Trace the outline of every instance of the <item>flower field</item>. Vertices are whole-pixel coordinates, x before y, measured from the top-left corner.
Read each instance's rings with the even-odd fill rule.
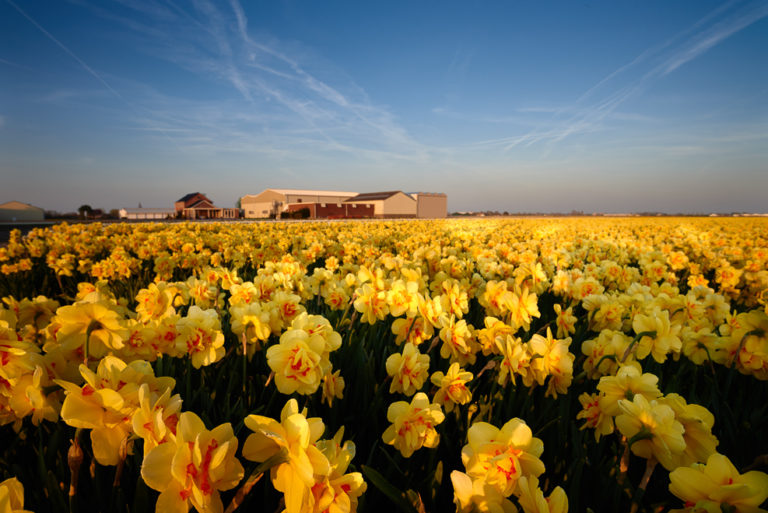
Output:
[[[757,512],[768,494],[768,220],[752,218],[566,219],[226,224],[64,224],[12,236],[0,260],[0,512],[33,511],[219,512],[224,511],[307,512],[390,511],[423,512],[708,511]]]

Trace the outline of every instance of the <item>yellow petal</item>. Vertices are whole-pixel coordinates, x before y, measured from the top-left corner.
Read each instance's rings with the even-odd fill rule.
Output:
[[[187,411],[181,414],[178,422],[177,437],[184,442],[194,441],[199,433],[206,430],[203,422],[195,413]]]
[[[242,453],[245,458],[251,461],[258,462],[266,461],[267,459],[275,454],[280,450],[280,446],[272,439],[259,432],[256,432],[248,436],[243,447]]]
[[[158,498],[155,509],[156,513],[187,513],[189,510],[189,504],[187,500],[181,498],[181,492],[182,490],[179,483],[174,481],[165,489],[162,492]]]
[[[62,406],[61,415],[62,419],[69,425],[78,428],[84,428],[89,429],[102,426],[104,417],[104,410],[92,400],[86,400],[79,389],[67,396]]]
[[[117,465],[119,458],[119,449],[123,439],[127,437],[128,433],[121,427],[116,427],[112,428],[97,428],[92,430],[91,435],[92,447],[95,459],[102,465]]]
[[[160,491],[164,491],[169,485],[173,478],[171,472],[171,465],[176,449],[176,445],[171,443],[165,443],[157,446],[152,449],[146,454],[142,463],[141,474],[144,481],[151,488]]]

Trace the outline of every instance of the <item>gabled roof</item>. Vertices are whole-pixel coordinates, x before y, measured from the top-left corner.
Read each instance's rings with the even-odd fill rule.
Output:
[[[42,208],[34,206],[33,205],[17,201],[10,201],[0,205],[0,209],[9,209],[13,210],[24,209],[32,209],[43,210]]]
[[[185,208],[218,208],[214,206],[212,202],[211,202],[206,199],[202,199],[195,202],[187,207]]]
[[[194,196],[199,195],[205,196],[205,195],[199,192],[195,192],[193,193],[189,193],[184,196],[178,200],[176,201],[179,202],[185,202],[193,198]]]
[[[399,193],[404,194],[403,192],[398,190],[399,191],[393,191],[375,192],[358,194],[357,196],[348,199],[346,202],[373,201],[380,200],[385,200]]]

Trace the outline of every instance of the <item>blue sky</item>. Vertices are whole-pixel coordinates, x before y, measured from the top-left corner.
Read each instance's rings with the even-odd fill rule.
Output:
[[[204,191],[219,206],[233,206],[238,197],[272,187],[370,191],[393,190],[447,192],[450,210],[660,212],[768,211],[768,3],[763,1],[435,2],[100,0],[43,1],[0,0],[0,202],[17,200],[60,211],[72,211],[85,202],[99,208],[166,207],[187,192]]]

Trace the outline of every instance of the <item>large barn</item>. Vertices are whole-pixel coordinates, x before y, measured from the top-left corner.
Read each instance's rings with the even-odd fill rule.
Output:
[[[442,193],[429,193],[421,192],[408,194],[401,191],[393,191],[361,193],[345,191],[331,191],[288,189],[267,189],[257,195],[244,195],[239,201],[245,218],[278,218],[285,212],[294,212],[309,204],[318,205],[309,209],[312,218],[330,217],[370,217],[370,208],[374,209],[372,217],[381,218],[445,218],[447,214],[447,196]]]
[[[417,215],[417,200],[411,196],[400,191],[386,191],[360,194],[349,199],[348,202],[367,204],[374,206],[374,217],[379,218],[415,218]]]
[[[358,194],[357,192],[308,190],[293,189],[267,189],[259,194],[253,195],[246,195],[241,198],[241,207],[245,218],[263,218],[276,217],[281,213],[288,210],[288,205],[299,203],[341,203],[349,198]]]
[[[5,203],[0,204],[0,222],[40,221],[44,220],[44,209],[28,204],[17,201],[10,201]]]

